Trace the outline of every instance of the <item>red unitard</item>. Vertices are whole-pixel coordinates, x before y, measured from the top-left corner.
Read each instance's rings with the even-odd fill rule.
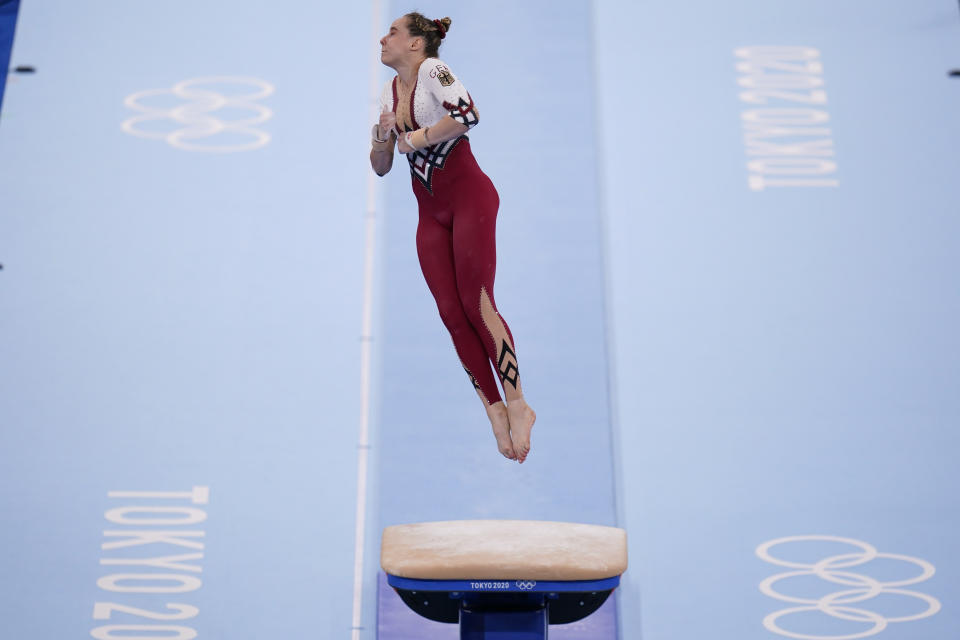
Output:
[[[416,243],[420,265],[427,284],[436,302],[441,319],[451,335],[455,349],[476,390],[488,405],[502,400],[492,371],[497,372],[505,391],[508,384],[519,391],[519,378],[512,334],[496,308],[493,291],[496,267],[496,225],[499,197],[494,185],[475,160],[467,136],[461,136],[407,155],[411,170],[411,178],[419,209]],[[381,102],[396,113],[398,133],[432,125],[448,115],[471,128],[478,120],[477,111],[468,93],[443,63],[436,59],[427,59],[420,66],[417,83],[409,97],[398,95],[397,79],[386,86]]]

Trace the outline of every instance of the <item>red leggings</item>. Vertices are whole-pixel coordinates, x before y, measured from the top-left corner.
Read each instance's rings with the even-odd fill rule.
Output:
[[[434,170],[431,183],[433,194],[413,176],[413,188],[419,204],[419,220],[416,239],[419,261],[427,284],[436,301],[440,316],[451,336],[460,361],[483,400],[489,405],[502,400],[490,367],[492,363],[504,387],[508,384],[519,390],[519,380],[512,335],[496,308],[493,293],[496,264],[496,248],[495,235],[499,196],[492,182],[480,169],[470,149],[469,141],[465,138],[458,142],[447,158],[443,169]]]

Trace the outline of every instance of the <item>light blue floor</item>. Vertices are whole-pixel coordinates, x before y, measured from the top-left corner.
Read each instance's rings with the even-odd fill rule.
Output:
[[[419,274],[414,245],[416,211],[403,158],[378,182],[371,422],[360,638],[374,640],[378,534],[384,525],[417,520],[490,517],[560,519],[624,526],[630,535],[630,566],[618,595],[623,640],[870,637],[936,640],[957,636],[958,423],[960,376],[957,186],[960,81],[946,74],[960,65],[960,16],[954,1],[781,3],[465,2],[429,1],[417,9],[455,21],[441,54],[470,90],[482,114],[471,145],[500,192],[497,301],[516,338],[526,393],[539,414],[531,457],[523,467],[503,461]],[[23,4],[11,64],[36,66],[36,76],[10,76],[0,120],[0,526],[0,611],[10,638],[87,637],[97,627],[150,624],[195,629],[201,637],[351,637],[353,596],[369,105],[376,5],[209,3],[184,7],[50,1]],[[832,187],[749,187],[761,156],[742,119],[788,108],[828,114],[814,140],[829,140]],[[214,110],[224,122],[270,115],[246,130],[196,138],[198,144],[228,146],[270,140],[251,152],[194,152],[124,132],[121,125],[138,114],[124,99],[154,89],[140,102],[165,111],[183,103],[168,91],[183,81],[227,76],[246,80],[195,82],[189,100],[210,107],[210,92],[234,97],[269,84],[270,96]],[[739,96],[760,72],[738,71],[736,50],[763,46],[815,49],[820,68],[766,67],[762,73],[823,80],[824,104],[746,103]],[[197,607],[196,616],[166,622],[121,612],[94,619],[96,602],[162,611],[168,602]],[[110,531],[180,531],[148,545],[112,548]],[[209,499],[108,497],[109,491],[186,491],[209,486]],[[179,593],[111,591],[105,577],[121,575],[120,587],[203,584]],[[379,27],[411,7],[384,2]],[[167,133],[176,126],[170,119],[145,123],[140,132]],[[807,535],[773,547],[766,562],[756,552],[764,542]],[[797,129],[765,142],[802,142]],[[171,628],[153,637],[187,637]]]
[[[365,100],[368,74],[348,71],[334,47],[366,60],[372,15],[366,5],[338,9],[343,25],[320,41],[316,33],[329,14],[322,6],[305,4],[265,20],[263,5],[215,2],[183,7],[32,1],[23,5],[13,58],[38,68],[8,88],[0,131],[0,483],[3,616],[9,638],[88,637],[93,628],[111,624],[162,624],[127,614],[93,620],[96,601],[159,610],[169,601],[199,607],[199,616],[179,623],[207,637],[297,637],[310,624],[350,626],[351,592],[329,576],[352,576],[363,220],[367,116],[345,100],[331,100],[332,89]],[[256,127],[272,136],[269,146],[245,153],[190,152],[123,132],[120,124],[139,113],[124,105],[126,96],[208,76],[241,76],[267,81],[276,92],[256,103],[273,110],[272,118]],[[185,491],[196,485],[210,487],[205,522],[180,529],[205,531],[203,558],[185,563],[202,571],[100,565],[101,559],[162,557],[197,552],[168,542],[104,551],[105,531],[132,529],[106,521],[105,512],[116,505],[183,506],[185,502],[108,499],[108,490]],[[97,586],[100,578],[117,573],[166,573],[201,577],[202,589],[177,594],[111,592]],[[252,136],[226,133],[199,143],[225,145],[248,143]],[[207,86],[232,96],[256,90],[250,83]],[[226,121],[248,119],[257,113],[249,107],[217,112]],[[185,102],[168,95],[156,95],[150,105],[168,109]],[[174,130],[170,119],[144,124],[146,130]],[[177,582],[128,582],[124,585],[171,587]]]
[[[863,540],[885,552],[923,558],[937,567],[934,578],[906,588],[937,597],[944,609],[929,619],[887,625],[883,638],[931,639],[957,636],[960,623],[954,606],[960,558],[954,540],[960,516],[956,494],[960,372],[958,257],[957,183],[960,85],[946,73],[960,63],[960,31],[956,2],[825,2],[684,3],[684,12],[670,4],[597,4],[598,57],[608,248],[616,387],[616,412],[623,472],[618,485],[624,525],[630,533],[632,572],[622,594],[625,628],[646,638],[776,638],[760,623],[767,614],[800,605],[761,595],[757,583],[785,570],[754,557],[757,545],[784,536],[823,534]],[[826,95],[839,187],[750,190],[741,121],[743,113],[756,108],[806,108],[801,104],[748,105],[740,101],[736,49],[759,45],[802,46],[819,50]],[[854,636],[876,627],[876,619],[912,615],[928,608],[915,596],[885,593],[866,599],[862,591],[843,606],[872,613],[802,611],[780,619],[783,629],[815,637]],[[877,581],[903,580],[920,573],[909,561],[882,559],[843,570],[862,577],[831,575],[846,585],[799,575],[776,585],[782,593],[810,601]],[[774,553],[803,564],[858,551],[851,546],[812,541],[778,547]]]

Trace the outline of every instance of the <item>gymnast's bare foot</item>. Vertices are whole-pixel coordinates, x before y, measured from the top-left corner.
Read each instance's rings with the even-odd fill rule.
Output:
[[[536,419],[536,415],[532,408],[528,405],[522,396],[509,401],[507,408],[510,427],[510,434],[514,450],[520,463],[524,462],[530,450],[530,436],[532,428]]]
[[[492,426],[495,437],[497,441],[499,451],[507,458],[513,460],[517,458],[512,442],[510,432],[510,426],[507,407],[501,400],[495,403],[486,407],[487,414]]]

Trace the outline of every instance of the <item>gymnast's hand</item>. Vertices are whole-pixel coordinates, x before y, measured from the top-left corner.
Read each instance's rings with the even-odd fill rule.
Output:
[[[397,148],[400,153],[406,154],[411,153],[416,150],[406,142],[406,136],[402,135],[398,139]]]
[[[385,107],[383,112],[380,115],[378,127],[378,136],[380,140],[386,140],[393,130],[396,124],[396,114],[389,110]]]

